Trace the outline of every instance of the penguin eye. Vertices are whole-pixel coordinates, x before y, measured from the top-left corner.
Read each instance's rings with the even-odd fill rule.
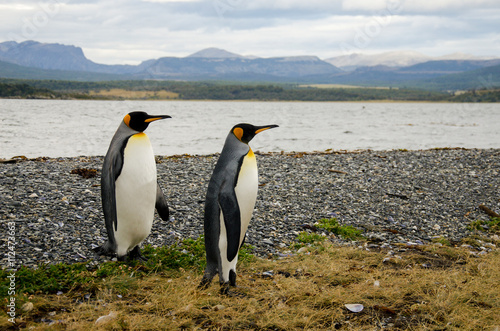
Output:
[[[241,141],[242,137],[243,137],[244,131],[242,128],[238,127],[233,130],[233,134]]]

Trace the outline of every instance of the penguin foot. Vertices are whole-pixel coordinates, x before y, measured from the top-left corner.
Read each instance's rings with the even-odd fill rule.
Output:
[[[220,294],[223,295],[231,296],[230,295],[230,287],[229,283],[225,283],[221,284]]]
[[[139,246],[135,246],[134,249],[129,252],[128,256],[130,260],[137,260],[145,262],[149,260],[148,259],[142,255],[140,251]]]
[[[230,297],[244,298],[248,297],[247,294],[244,293],[240,291],[235,291],[230,289],[231,287],[229,283],[223,283],[220,290],[220,294],[223,295]]]
[[[217,273],[217,268],[210,267],[210,265],[208,265],[204,272],[204,274],[200,283],[198,286],[199,289],[206,289],[211,283],[214,277],[218,272]]]
[[[210,284],[212,280],[211,278],[206,278],[204,275],[203,277],[199,285],[198,284],[198,289],[202,289],[203,290],[207,288]]]
[[[97,255],[101,255],[113,257],[114,255],[114,251],[109,248],[108,242],[107,241],[104,245],[96,247],[92,249]]]

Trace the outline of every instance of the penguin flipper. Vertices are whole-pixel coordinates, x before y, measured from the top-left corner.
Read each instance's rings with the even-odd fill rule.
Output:
[[[239,207],[235,191],[234,190],[234,185],[230,185],[226,180],[221,186],[221,187],[218,199],[219,205],[223,215],[226,232],[227,241],[228,245],[227,250],[227,257],[228,261],[232,261],[237,256],[240,245],[241,220]]]
[[[115,182],[121,172],[123,165],[123,149],[118,150],[110,146],[110,147],[104,161],[101,176],[101,194],[103,211],[108,238],[107,246],[112,248],[114,252],[116,245],[116,241],[114,235],[118,225],[117,218],[116,202],[115,189],[116,189]]]
[[[155,207],[160,217],[163,221],[168,221],[169,219],[169,209],[167,201],[159,184],[157,182],[157,190]]]

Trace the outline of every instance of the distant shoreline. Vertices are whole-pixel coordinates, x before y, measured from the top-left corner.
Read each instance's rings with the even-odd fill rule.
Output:
[[[163,101],[172,100],[207,101],[276,101],[333,102],[500,102],[500,89],[464,91],[457,93],[397,87],[385,87],[381,88],[360,86],[356,87],[350,86],[308,86],[293,84],[198,82],[156,81],[123,81],[101,82],[50,81],[34,80],[10,80],[0,79],[0,98],[41,99],[85,100],[159,100]]]
[[[459,104],[464,102],[444,100],[435,101],[431,100],[419,100],[415,101],[411,100],[394,100],[390,99],[370,100],[341,100],[337,101],[333,100],[329,101],[319,101],[297,100],[270,100],[248,99],[227,100],[209,99],[123,99],[119,98],[115,99],[105,98],[90,98],[86,99],[72,98],[47,98],[39,97],[41,98],[33,97],[0,97],[0,100],[48,100],[83,101],[133,101],[164,102],[172,101],[175,102],[276,102],[291,103],[295,102],[300,103],[352,103],[455,103]]]

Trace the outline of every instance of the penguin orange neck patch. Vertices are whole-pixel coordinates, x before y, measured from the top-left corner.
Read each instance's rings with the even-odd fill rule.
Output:
[[[130,127],[129,123],[130,123],[131,118],[129,114],[125,115],[125,116],[123,120],[125,124],[129,127]]]
[[[244,132],[242,128],[238,127],[233,130],[233,134],[241,141]]]
[[[250,148],[249,147],[249,152],[247,153],[247,157],[255,157],[255,155],[252,149]]]

